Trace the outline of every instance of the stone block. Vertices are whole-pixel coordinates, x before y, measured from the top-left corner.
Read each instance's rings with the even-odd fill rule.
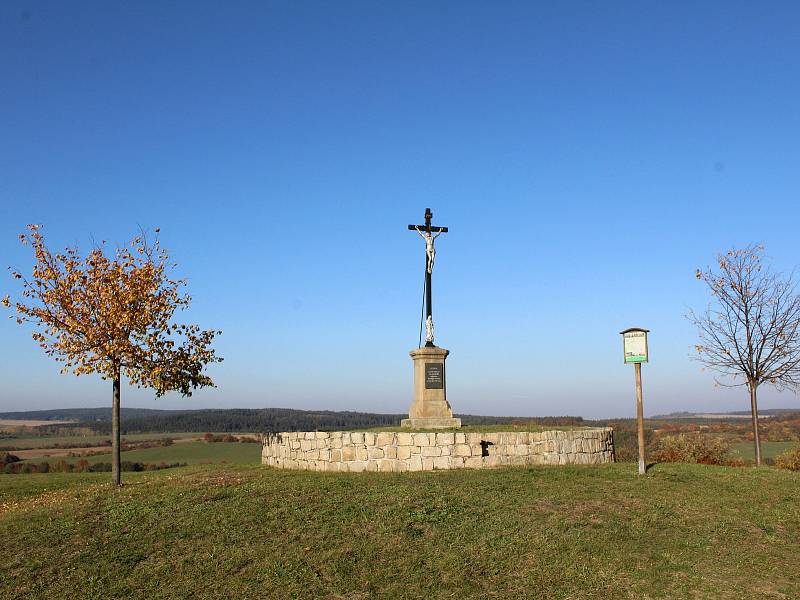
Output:
[[[452,455],[459,457],[466,457],[472,454],[470,447],[467,445],[462,443],[460,444],[456,444],[453,448]]]
[[[385,446],[384,449],[385,457],[388,459],[396,459],[397,457],[397,447],[393,446]]]
[[[383,459],[378,461],[378,471],[383,472],[391,472],[395,470],[394,467],[396,461]]]
[[[485,441],[490,443],[494,445],[498,445],[501,443],[500,438],[501,433],[483,433],[479,435],[481,441]]]
[[[450,456],[452,452],[453,446],[454,445],[444,445],[440,446],[437,446],[440,448],[442,457],[443,456]]]
[[[432,457],[423,457],[422,460],[422,470],[424,471],[428,471],[433,470],[434,466],[434,458]]]
[[[407,462],[409,472],[410,471],[423,471],[423,464],[421,456],[417,455],[411,457]]]
[[[464,433],[455,433],[454,436],[454,443],[457,444],[465,444],[466,442],[466,434]]]
[[[426,433],[414,433],[413,436],[413,445],[418,446],[428,446],[432,445],[430,434]]]
[[[330,436],[328,432],[316,432],[316,436],[315,436],[317,440],[324,440],[329,439]]]
[[[363,461],[352,461],[347,463],[348,471],[351,472],[361,472],[365,471],[366,467],[366,463]]]
[[[385,458],[385,454],[383,449],[374,446],[368,448],[368,459],[381,459]]]
[[[454,433],[436,433],[436,445],[440,446],[445,445],[451,445],[455,443],[454,437]]]
[[[409,429],[453,429],[461,427],[461,419],[450,417],[419,417],[415,418],[401,419],[401,427]]]
[[[352,446],[346,446],[342,448],[342,461],[352,461],[356,459],[356,448]]]
[[[376,435],[375,444],[377,446],[385,446],[394,444],[395,433],[389,432],[381,432]]]
[[[449,461],[449,457],[445,456],[441,456],[433,458],[433,468],[437,470],[444,470],[448,469],[450,464]]]
[[[493,456],[491,455],[484,458],[484,464],[488,467],[495,467],[500,466],[503,462],[502,457],[497,455]]]
[[[397,454],[397,458],[401,460],[406,460],[410,458],[411,454],[411,448],[408,446],[398,446],[396,449]]]
[[[465,458],[464,466],[467,468],[482,468],[484,465],[484,461],[485,459],[479,456],[474,456]]]
[[[366,446],[356,446],[356,459],[361,461],[365,461],[369,459],[368,452]]]
[[[374,446],[376,437],[375,433],[367,432],[365,433],[364,434],[364,441],[365,445],[370,446]]]
[[[351,444],[363,444],[364,442],[364,433],[360,432],[354,432],[350,433],[350,440]]]
[[[342,450],[340,449],[334,449],[330,451],[330,460],[333,462],[338,462],[342,461]]]
[[[440,457],[442,453],[440,448],[436,446],[428,446],[422,447],[422,451],[421,453],[423,457]]]
[[[466,434],[466,443],[470,445],[479,445],[482,440],[483,440],[482,435],[484,434],[471,432]]]
[[[411,446],[413,441],[411,433],[397,433],[396,441],[398,446]]]

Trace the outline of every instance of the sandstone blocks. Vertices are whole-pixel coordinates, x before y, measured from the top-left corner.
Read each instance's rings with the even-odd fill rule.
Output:
[[[324,471],[351,472],[375,471],[392,472],[439,470],[463,468],[486,468],[508,465],[550,465],[610,463],[614,460],[613,436],[611,428],[588,428],[562,431],[475,433],[315,432],[291,432],[268,434],[263,437],[262,463],[276,468]]]

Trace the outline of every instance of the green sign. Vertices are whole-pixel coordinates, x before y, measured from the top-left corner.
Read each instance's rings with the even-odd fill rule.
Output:
[[[648,362],[647,332],[643,330],[631,330],[623,332],[624,354],[624,363],[639,363]]]

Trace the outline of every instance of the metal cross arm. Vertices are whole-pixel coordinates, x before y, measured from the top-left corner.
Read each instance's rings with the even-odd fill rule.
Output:
[[[448,227],[431,226],[423,225],[408,225],[408,229],[413,231],[417,230],[424,231],[429,231],[432,233],[440,232],[443,233],[448,233]]]

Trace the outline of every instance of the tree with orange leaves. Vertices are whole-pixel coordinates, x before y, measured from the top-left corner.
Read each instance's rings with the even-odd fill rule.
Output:
[[[173,390],[190,397],[194,388],[214,386],[212,379],[202,372],[207,364],[223,361],[210,346],[220,331],[202,330],[196,325],[177,324],[173,319],[177,309],[186,309],[192,298],[180,291],[187,281],[172,278],[168,254],[160,245],[158,237],[151,243],[144,234],[133,238],[130,243],[107,255],[105,241],[83,257],[76,247],[69,247],[60,253],[54,253],[46,246],[40,225],[28,225],[29,233],[20,235],[20,241],[34,250],[35,264],[30,280],[15,270],[11,276],[22,281],[22,300],[14,302],[17,323],[31,323],[38,329],[31,335],[46,354],[64,365],[61,372],[79,375],[95,373],[113,382],[112,423],[112,477],[115,484],[120,485],[120,392],[122,376],[138,387],[153,388],[159,397]],[[13,301],[6,295],[1,304],[11,308]]]

